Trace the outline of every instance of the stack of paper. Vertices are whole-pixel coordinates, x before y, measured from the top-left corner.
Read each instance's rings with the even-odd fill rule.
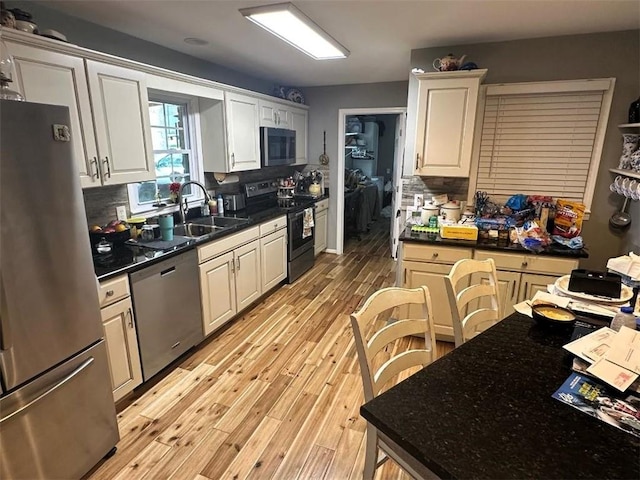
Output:
[[[621,391],[625,391],[640,375],[640,332],[623,326],[618,333],[608,327],[604,327],[565,345],[565,349],[589,363],[587,372]]]

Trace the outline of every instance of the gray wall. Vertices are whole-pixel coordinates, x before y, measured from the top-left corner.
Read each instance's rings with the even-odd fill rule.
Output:
[[[390,115],[377,115],[376,120],[384,123],[384,131],[380,137],[379,135],[378,144],[377,176],[381,176],[385,178],[385,182],[392,179],[393,166],[395,157],[395,133],[397,114]],[[386,173],[387,169],[389,169],[391,173]]]
[[[603,269],[608,258],[632,249],[640,252],[640,202],[632,202],[629,209],[635,224],[625,232],[617,232],[610,229],[608,219],[621,205],[622,197],[611,193],[609,187],[614,177],[607,169],[617,168],[622,146],[621,133],[616,125],[627,122],[628,108],[631,102],[638,98],[640,91],[640,30],[557,37],[457,46],[451,46],[413,50],[411,54],[411,67],[419,67],[432,72],[432,61],[451,52],[455,55],[467,54],[469,59],[489,71],[484,83],[502,83],[612,77],[616,78],[615,89],[592,206],[591,219],[584,224],[583,235],[590,252],[590,258],[581,264],[586,268]]]
[[[377,83],[322,87],[310,87],[305,89],[305,97],[310,108],[309,121],[309,160],[313,167],[328,172],[329,183],[325,179],[325,186],[330,188],[330,196],[328,249],[336,249],[335,227],[337,220],[336,215],[337,201],[334,193],[337,187],[338,129],[339,118],[338,113],[339,109],[402,107],[406,106],[408,81],[398,82]],[[323,144],[323,130],[327,135],[327,153],[330,158],[329,168],[317,164],[317,159],[322,152]]]
[[[6,1],[7,8],[19,8],[31,13],[40,29],[53,29],[65,34],[69,42],[83,47],[183,73],[271,95],[275,84],[271,81],[255,77],[160,46],[134,37],[57,11],[36,3],[24,1]]]

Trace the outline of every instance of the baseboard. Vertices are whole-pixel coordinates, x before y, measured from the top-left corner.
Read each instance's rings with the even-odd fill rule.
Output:
[[[324,253],[337,254],[337,250],[335,249],[325,249]]]

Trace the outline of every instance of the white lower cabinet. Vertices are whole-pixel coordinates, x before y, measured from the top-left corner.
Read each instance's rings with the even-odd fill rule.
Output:
[[[286,227],[260,238],[261,262],[261,280],[263,294],[278,284],[287,277],[287,238]]]
[[[324,199],[316,203],[316,207],[314,223],[315,223],[314,240],[314,252],[316,256],[323,252],[327,247],[328,212],[329,201],[328,199]]]
[[[118,401],[142,383],[142,377],[141,364],[138,346],[136,328],[129,291],[128,279],[125,275],[114,279],[103,282],[100,286],[101,316],[108,357],[114,401]]]
[[[200,263],[199,268],[204,336],[209,335],[226,323],[238,313],[242,311],[262,295],[261,272],[261,255],[258,226],[239,233],[199,247],[198,254]]]
[[[553,284],[558,277],[569,273],[578,266],[578,260],[574,259],[519,253],[507,253],[467,248],[441,247],[425,243],[403,242],[401,250],[402,260],[399,264],[401,276],[400,284],[411,289],[423,285],[428,287],[431,295],[435,332],[438,339],[445,340],[453,340],[453,335],[451,311],[446,290],[445,277],[455,262],[463,258],[471,258],[482,260],[493,258],[496,264],[501,315],[502,319],[515,311],[513,305],[533,297],[537,291],[546,291],[548,284]],[[471,275],[471,284],[488,282],[488,275],[479,273]],[[472,302],[469,307],[474,308],[489,307],[488,300],[482,300],[480,305]]]

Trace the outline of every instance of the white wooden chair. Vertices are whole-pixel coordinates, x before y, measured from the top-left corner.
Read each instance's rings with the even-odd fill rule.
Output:
[[[370,296],[361,308],[350,316],[363,382],[365,401],[370,401],[381,392],[393,378],[409,368],[419,366],[423,367],[434,361],[435,341],[430,295],[426,286],[413,289],[393,287],[381,289]],[[376,428],[367,423],[365,463],[363,478],[369,480],[373,478],[376,469],[390,457],[416,478],[420,478],[409,465],[396,455],[392,447],[380,439]],[[380,359],[373,360],[377,354],[383,351],[387,345],[407,336],[424,336],[425,348],[405,350],[400,352],[394,347],[389,350],[390,357],[377,368],[375,367],[381,363]],[[373,333],[367,342],[365,336],[373,327],[379,315],[392,309],[396,309],[394,320]],[[409,304],[417,304],[422,306],[420,318],[414,319],[405,318],[409,311]],[[378,460],[378,448],[383,452],[382,458]]]
[[[454,336],[456,348],[467,341],[501,320],[500,316],[501,312],[496,267],[493,259],[482,260],[464,259],[455,263],[446,278],[447,292],[452,313]],[[477,273],[488,276],[488,282],[477,283],[463,288],[458,288],[459,282],[466,277]]]

